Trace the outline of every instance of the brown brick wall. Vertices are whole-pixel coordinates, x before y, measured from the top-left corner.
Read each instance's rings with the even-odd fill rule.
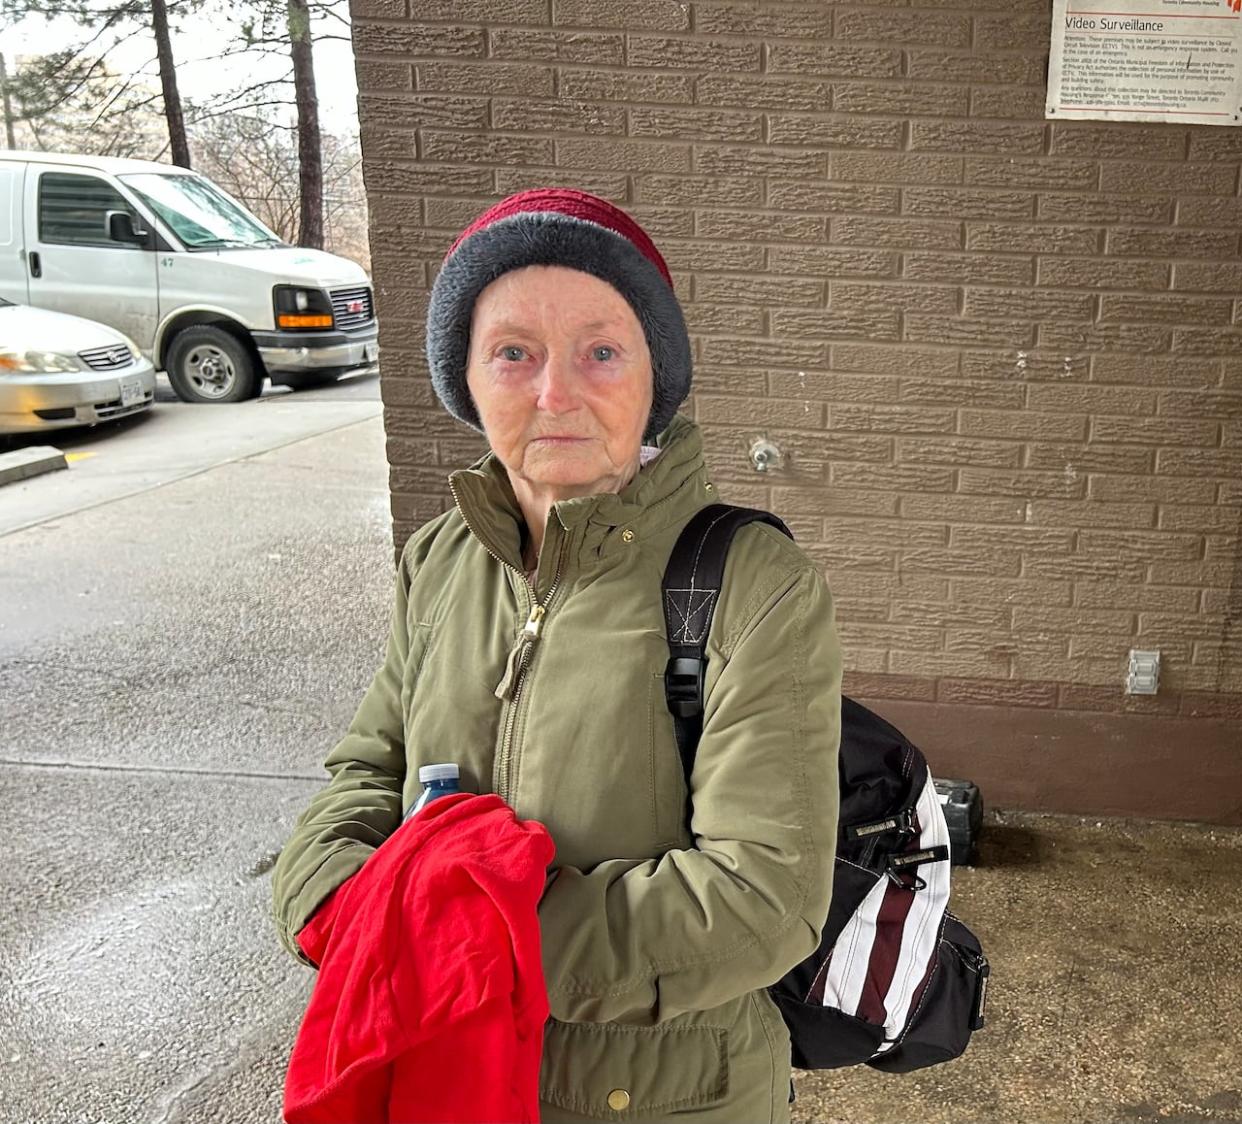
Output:
[[[371,216],[397,540],[447,505],[444,477],[484,447],[434,404],[421,352],[427,286],[452,236],[491,200],[524,187],[560,182],[599,192],[633,211],[668,257],[694,336],[697,390],[685,410],[704,425],[711,464],[725,497],[777,510],[827,572],[838,599],[852,689],[862,695],[1147,714],[1242,714],[1242,686],[1242,129],[1043,121],[1049,7],[1044,0],[961,0],[963,6],[636,0],[353,0],[363,146]],[[1161,699],[1125,702],[1120,693],[1128,649],[1151,646],[1165,653]],[[749,441],[764,434],[786,454],[780,471],[759,476],[746,459]]]

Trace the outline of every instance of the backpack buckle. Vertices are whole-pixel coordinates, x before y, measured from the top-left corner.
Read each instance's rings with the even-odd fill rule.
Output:
[[[677,718],[693,718],[701,713],[706,664],[706,660],[695,657],[672,657],[668,662],[664,676],[666,698],[670,712]]]

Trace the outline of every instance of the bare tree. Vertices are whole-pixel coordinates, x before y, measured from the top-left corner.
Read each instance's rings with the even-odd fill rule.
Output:
[[[288,0],[288,27],[291,50],[297,116],[300,210],[299,244],[319,248],[323,248],[323,182],[322,149],[312,51],[311,20],[307,0]]]
[[[299,156],[295,129],[274,127],[270,121],[253,114],[229,113],[210,116],[191,126],[191,138],[196,168],[226,189],[287,242],[297,242],[300,227]],[[321,134],[323,185],[324,247],[369,267],[366,200],[361,174],[361,157],[358,137]]]
[[[6,63],[4,54],[0,51],[0,103],[3,113],[7,148],[11,150],[16,148],[13,112],[8,82]]]
[[[10,120],[17,146],[42,151],[79,151],[99,155],[158,158],[168,147],[159,107],[161,92],[143,83],[138,76],[117,74],[102,59],[82,57],[72,49],[48,55],[23,57],[20,68],[8,77],[8,89],[12,106]]]
[[[162,159],[197,168],[238,198],[285,240],[329,249],[370,265],[358,138],[321,132],[311,53],[314,40],[344,37],[332,33],[349,25],[339,0],[253,0],[241,10],[243,42],[225,53],[252,52],[261,60],[285,58],[292,69],[256,80],[211,101],[182,104],[174,89],[144,81],[143,72],[119,76],[108,64],[106,54],[119,43],[150,33],[161,18],[149,7],[149,22],[103,22],[87,42],[46,56],[23,57],[20,71],[3,84],[12,99],[13,140],[22,147]],[[81,7],[84,0],[0,0],[0,15],[18,10],[50,17],[60,3]],[[163,0],[164,16],[172,17],[184,5],[198,7],[205,0]],[[177,128],[167,119],[170,104],[187,136],[183,153],[176,145]],[[131,12],[128,0],[110,10],[117,18]],[[92,45],[99,45],[104,55],[91,54]]]
[[[268,101],[278,92],[292,90],[297,122],[301,208],[298,240],[303,245],[318,247],[323,246],[325,214],[324,159],[314,72],[312,49],[315,42],[332,39],[349,40],[348,6],[344,0],[250,0],[248,17],[242,23],[242,35],[248,49],[257,49],[273,54],[288,52],[293,68],[285,76],[258,84],[249,91],[252,96]],[[234,103],[233,109],[250,108],[240,103]]]
[[[190,155],[177,82],[169,30],[167,6],[164,0],[151,0],[151,20],[156,42],[165,115],[167,122],[173,162],[181,167],[190,168]]]
[[[325,248],[356,261],[370,272],[370,260],[367,202],[362,173],[361,145],[357,135],[340,136],[324,134],[325,197]]]
[[[86,39],[49,57],[59,58],[65,70],[60,74],[45,74],[41,96],[34,96],[33,102],[42,104],[44,114],[56,111],[67,99],[79,99],[95,88],[83,79],[83,75],[92,76],[96,67],[106,68],[108,56],[116,47],[142,33],[154,34],[161,90],[160,95],[174,161],[188,166],[189,155],[168,25],[170,10],[182,15],[200,7],[205,0],[154,0],[149,4],[141,0],[0,0],[0,15],[14,21],[33,16],[49,20],[67,16],[81,28]],[[118,113],[130,86],[143,83],[140,75],[131,75],[120,91],[110,88],[99,104],[100,120]],[[28,116],[27,121],[36,132],[39,126]]]
[[[272,128],[268,122],[256,115],[231,113],[209,117],[194,126],[192,140],[198,170],[222,186],[286,241],[296,242],[299,215],[298,154],[289,130]]]

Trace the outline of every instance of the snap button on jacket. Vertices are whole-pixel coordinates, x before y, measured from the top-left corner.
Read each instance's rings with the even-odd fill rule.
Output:
[[[523,819],[545,824],[557,848],[550,881],[538,907],[550,1017],[545,1030],[539,1094],[542,1122],[692,1120],[697,1124],[789,1120],[789,1034],[766,988],[817,947],[830,900],[836,828],[841,661],[829,588],[811,558],[777,531],[758,524],[743,528],[732,544],[708,642],[704,724],[690,785],[692,820],[686,824],[687,791],[662,681],[669,655],[661,599],[661,578],[678,533],[700,508],[731,496],[723,483],[711,492],[701,432],[680,416],[657,439],[661,452],[619,493],[560,500],[549,514],[537,570],[529,580],[522,567],[523,518],[504,469],[492,454],[449,477],[455,505],[414,533],[401,556],[386,656],[349,730],[327,759],[331,782],[310,801],[273,871],[277,927],[290,950],[314,909],[392,833],[419,792],[418,766],[455,760],[464,790],[498,795]],[[608,1104],[615,1089],[629,1095],[623,1110]]]

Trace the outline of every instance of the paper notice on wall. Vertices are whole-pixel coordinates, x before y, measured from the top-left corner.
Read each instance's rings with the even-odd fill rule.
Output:
[[[1046,116],[1051,119],[1088,119],[1242,125],[1242,0],[1054,0]]]

